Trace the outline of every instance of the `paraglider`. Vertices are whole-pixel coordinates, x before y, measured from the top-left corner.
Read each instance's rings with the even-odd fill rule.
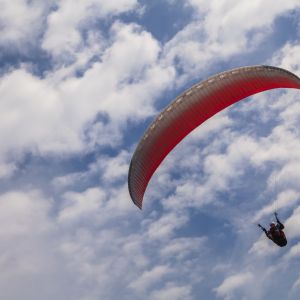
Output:
[[[267,231],[262,225],[258,224],[259,227],[263,230],[267,237],[271,240],[276,244],[281,247],[283,247],[287,245],[287,240],[285,234],[283,230],[284,229],[284,225],[280,222],[278,218],[278,215],[275,211],[275,216],[277,224],[274,222],[272,222],[271,221],[269,230]]]
[[[193,86],[178,97],[165,108],[156,118],[146,131],[144,135],[138,144],[131,161],[128,176],[128,187],[131,198],[136,206],[142,208],[144,194],[148,184],[153,174],[170,151],[195,128],[220,111],[238,101],[260,92],[278,88],[291,88],[300,89],[300,79],[294,74],[286,70],[280,68],[269,66],[252,66],[250,67],[243,67],[224,72],[211,77]]]

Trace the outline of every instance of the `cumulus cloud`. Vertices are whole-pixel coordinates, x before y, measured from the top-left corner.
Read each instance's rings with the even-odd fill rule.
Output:
[[[207,237],[199,237],[195,238],[176,238],[172,240],[166,245],[162,248],[160,252],[163,257],[171,257],[179,259],[184,259],[184,258],[189,256],[192,252],[199,253],[203,246],[204,248],[205,246],[205,242],[207,241]]]
[[[20,69],[7,74],[3,77],[0,85],[1,103],[3,116],[1,123],[1,137],[5,146],[1,150],[2,154],[6,152],[14,151],[27,151],[50,152],[56,149],[60,151],[70,150],[69,146],[76,148],[80,147],[81,143],[79,138],[69,125],[60,123],[64,120],[66,111],[65,111],[59,95],[55,88],[45,81],[30,74],[24,70]]]
[[[274,213],[274,210],[280,210],[287,207],[292,206],[294,206],[299,199],[299,192],[297,191],[291,190],[287,190],[282,192],[281,192],[274,201],[274,202],[264,207],[259,211],[256,214],[253,218],[253,222],[256,222],[260,220],[263,216],[270,215]]]
[[[145,292],[147,288],[148,288],[152,285],[158,282],[161,282],[164,276],[171,272],[170,268],[166,266],[157,266],[152,269],[148,271],[146,271],[135,281],[130,284],[130,287],[138,291],[142,291]]]
[[[75,4],[73,1],[65,0],[57,3],[57,8],[47,17],[47,30],[46,30],[42,46],[46,50],[50,52],[55,56],[64,54],[71,55],[78,50],[78,48],[83,47],[82,43],[84,42],[82,30],[89,29],[91,25],[96,24],[97,20],[116,15],[136,9],[138,5],[137,0],[122,0],[117,2],[113,2],[104,0],[92,0],[82,1]]]
[[[171,300],[188,299],[186,300],[192,299],[191,296],[191,287],[189,286],[181,286],[167,285],[165,288],[159,291],[152,292],[151,299],[156,300]]]
[[[10,52],[18,52],[25,53],[29,51],[28,47],[32,48],[36,44],[44,30],[44,24],[46,15],[51,7],[51,1],[35,1],[17,0],[13,1],[7,0],[1,0],[0,3],[1,8],[0,25],[0,47],[6,51]]]
[[[300,48],[298,44],[293,44],[289,42],[274,56],[273,61],[275,64],[279,64],[280,66],[289,70],[296,73],[299,77],[300,67],[300,63],[299,52]]]
[[[195,15],[193,21],[175,35],[173,39],[168,42],[165,48],[166,52],[166,57],[168,61],[177,62],[179,66],[185,73],[181,80],[195,74],[200,70],[205,70],[210,64],[225,60],[237,54],[248,52],[256,48],[268,35],[272,30],[272,24],[277,17],[294,9],[300,8],[298,1],[288,1],[282,6],[278,0],[277,4],[272,1],[253,1],[248,3],[229,1],[211,1],[207,3],[204,1],[192,0],[188,2],[195,10]]]
[[[258,143],[251,137],[246,135],[238,135],[224,127],[218,134],[224,138],[214,140],[207,148],[201,149],[202,144],[198,145],[198,141],[193,138],[182,143],[181,147],[170,154],[166,161],[167,167],[160,172],[172,172],[176,173],[178,170],[189,171],[186,176],[182,177],[181,180],[174,180],[171,186],[175,191],[173,194],[163,201],[164,207],[179,210],[183,207],[200,207],[216,201],[216,193],[223,191],[225,192],[232,188],[230,184],[245,173],[253,155],[259,147]],[[174,165],[174,161],[179,162]],[[201,132],[201,127],[198,131]]]
[[[0,235],[1,240],[0,255],[0,264],[3,271],[0,276],[1,297],[13,299],[23,298],[32,299],[38,295],[44,299],[51,299],[55,294],[55,297],[70,297],[72,293],[64,289],[67,277],[69,276],[68,271],[64,271],[63,263],[63,257],[58,250],[59,241],[57,228],[51,216],[51,211],[53,203],[52,199],[47,198],[41,191],[35,190],[28,190],[26,191],[9,191],[0,195],[0,208],[1,206],[0,219],[1,226]]]
[[[177,214],[172,212],[167,214],[162,215],[159,219],[149,225],[148,234],[151,239],[166,239],[172,236],[173,235],[175,230],[183,226],[188,220],[188,216],[185,214]]]
[[[298,237],[300,234],[299,225],[300,227],[300,219],[299,221],[300,213],[300,208],[299,206],[295,208],[291,216],[289,217],[285,223],[286,225],[286,231],[289,237],[292,238]]]
[[[265,234],[263,234],[259,237],[261,238],[258,240],[253,244],[248,252],[250,254],[252,254],[259,257],[269,257],[275,254],[278,254],[279,250],[279,248],[275,245],[271,244],[272,242],[268,239],[266,238]]]
[[[254,278],[253,274],[249,272],[244,272],[246,273],[243,273],[232,275],[226,278],[218,287],[214,289],[218,297],[223,297],[226,299],[232,299],[232,295],[235,291],[244,286],[249,284],[253,279]]]
[[[75,193],[69,192],[64,195],[65,201],[64,208],[61,209],[59,215],[59,220],[64,222],[69,220],[71,221],[75,219],[87,217],[91,218],[91,214],[96,214],[100,207],[101,207],[102,203],[105,198],[105,194],[100,190],[95,188],[91,188],[83,193]]]
[[[283,260],[289,260],[294,259],[300,256],[300,243],[296,243],[298,244],[292,246],[290,250],[285,254],[283,258],[285,259]]]
[[[51,225],[47,216],[51,207],[51,202],[47,201],[39,191],[31,191],[26,193],[20,192],[8,192],[0,195],[1,219],[2,224],[0,234],[2,239],[8,239],[15,236],[23,236],[36,235],[48,230]]]
[[[159,52],[159,45],[149,34],[132,25],[116,24],[114,31],[115,42],[103,54],[103,62],[95,63],[91,69],[79,78],[69,78],[63,81],[55,81],[55,75],[50,74],[45,78],[39,78],[22,69],[16,70],[3,76],[0,86],[0,91],[3,115],[0,135],[5,146],[1,149],[2,161],[5,161],[7,153],[33,152],[38,153],[76,152],[98,145],[115,145],[121,142],[122,136],[122,127],[128,119],[137,120],[146,116],[153,112],[152,104],[157,94],[166,87],[167,83],[172,79],[172,70],[156,65]],[[141,57],[137,62],[135,57]],[[130,59],[124,59],[127,55]]]

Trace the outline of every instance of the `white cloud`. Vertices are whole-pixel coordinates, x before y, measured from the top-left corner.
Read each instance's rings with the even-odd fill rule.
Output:
[[[17,236],[24,236],[41,234],[51,228],[47,215],[51,207],[51,201],[44,199],[42,194],[37,191],[31,191],[26,193],[18,192],[9,192],[0,195],[0,223],[1,221],[0,235],[2,240],[11,238]]]
[[[300,47],[297,43],[295,44],[288,43],[274,56],[273,60],[274,64],[278,65],[281,67],[291,71],[300,76],[300,57],[299,55]]]
[[[161,266],[156,266],[152,269],[148,271],[142,272],[144,273],[139,276],[139,278],[130,284],[130,287],[138,291],[146,293],[144,292],[152,285],[156,283],[160,283],[166,275],[173,271],[167,266],[162,266],[164,265]]]
[[[115,2],[104,0],[90,0],[80,1],[75,3],[71,0],[64,0],[57,3],[57,9],[48,16],[47,29],[42,46],[46,50],[51,52],[54,56],[64,54],[70,55],[77,51],[82,46],[83,38],[81,31],[98,20],[106,17],[116,15],[137,9],[139,3],[135,0],[122,0]]]
[[[71,189],[77,186],[81,183],[87,184],[91,179],[96,177],[98,181],[103,180],[103,183],[108,186],[113,185],[117,183],[124,183],[124,179],[128,177],[128,165],[130,158],[128,152],[123,150],[115,156],[104,155],[97,158],[97,160],[89,165],[88,166],[86,171],[76,172],[65,175],[59,176],[54,178],[51,183],[56,189],[62,190],[67,188]]]
[[[1,148],[2,155],[8,152],[14,151],[18,152],[27,151],[37,152],[68,151],[82,147],[81,139],[65,118],[67,112],[64,107],[64,104],[58,91],[46,81],[45,81],[34,76],[21,69],[12,72],[3,77],[0,85],[1,105],[2,109],[1,116],[0,136],[5,146]]]
[[[44,196],[43,193],[37,190],[29,190],[25,191],[11,191],[0,195],[0,223],[1,227],[0,232],[1,243],[0,248],[0,260],[1,272],[0,277],[1,297],[8,299],[34,299],[37,295],[46,300],[51,299],[54,295],[57,299],[71,296],[73,292],[69,293],[65,288],[66,284],[66,278],[70,278],[68,272],[63,266],[64,257],[57,250],[61,236],[51,215],[51,210],[53,207],[53,200]]]
[[[253,274],[249,272],[245,272],[245,273],[236,274],[228,277],[223,281],[221,285],[214,289],[214,290],[219,297],[223,297],[226,299],[231,299],[231,295],[238,289],[244,286],[249,284],[253,279],[254,278]]]
[[[0,3],[1,10],[0,21],[0,47],[5,48],[6,51],[13,52],[28,52],[28,46],[36,45],[37,41],[43,30],[43,23],[45,20],[45,16],[49,9],[51,1],[36,1],[16,0],[12,1],[8,0],[1,0]]]
[[[151,300],[178,300],[185,299],[187,300],[192,299],[191,292],[191,287],[189,286],[177,286],[170,284],[164,288],[159,291],[157,291],[153,292],[151,296]]]
[[[135,26],[118,23],[114,25],[114,43],[103,53],[103,61],[95,63],[82,77],[78,78],[71,77],[57,82],[55,73],[49,74],[44,78],[39,78],[22,69],[16,70],[3,76],[0,86],[1,107],[0,134],[3,145],[0,152],[2,157],[1,161],[6,162],[7,155],[16,152],[16,156],[25,152],[30,152],[42,154],[49,153],[68,153],[82,151],[89,151],[90,147],[108,145],[114,146],[121,142],[123,126],[129,120],[136,121],[154,112],[152,105],[157,95],[166,87],[173,77],[172,68],[165,68],[157,65],[160,48],[158,43],[146,32]]]
[[[106,195],[99,189],[95,188],[91,188],[83,193],[79,193],[69,192],[64,195],[65,201],[64,207],[60,211],[59,216],[59,220],[62,222],[75,221],[81,218],[87,217],[90,218],[92,214],[97,214],[103,204]]]
[[[162,257],[170,257],[178,259],[184,259],[190,255],[194,252],[198,255],[202,248],[203,247],[205,247],[205,243],[208,239],[205,237],[198,237],[196,238],[175,238],[168,242],[168,244],[163,247],[160,252]]]
[[[279,194],[275,200],[270,204],[264,207],[256,213],[252,220],[255,222],[259,221],[262,217],[267,215],[271,215],[273,214],[275,210],[280,210],[295,205],[299,199],[300,195],[298,191],[292,190],[286,190],[284,191],[279,193]]]
[[[287,1],[282,6],[280,1],[266,1],[258,0],[249,2],[241,1],[211,1],[208,3],[204,1],[192,0],[188,2],[195,10],[194,20],[187,25],[184,29],[177,33],[173,39],[167,43],[165,50],[167,60],[171,63],[179,62],[179,68],[184,69],[184,76],[180,79],[185,81],[185,76],[188,78],[195,75],[201,70],[203,74],[210,64],[227,59],[233,56],[253,50],[265,39],[272,30],[272,24],[277,17],[299,7],[299,3],[295,0]]]
[[[143,260],[142,267],[147,259],[138,249],[134,252],[137,256],[132,256],[133,253],[124,250],[127,243],[132,244],[135,240],[140,244],[141,240],[137,237],[131,236],[126,237],[122,235],[120,231],[115,227],[115,228],[92,231],[87,228],[74,228],[74,235],[67,234],[61,244],[60,249],[65,257],[65,268],[75,274],[70,278],[82,289],[80,298],[96,299],[109,297],[111,299],[117,299],[120,291],[124,291],[139,271],[136,265]],[[90,288],[86,289],[87,285]]]
[[[104,179],[108,181],[112,181],[117,179],[126,177],[128,172],[128,153],[123,153],[120,155],[115,159],[113,159],[107,160],[107,164],[105,167],[106,171],[104,177]]]
[[[69,174],[56,177],[51,181],[51,184],[57,189],[65,189],[76,184],[85,180],[86,180],[86,176],[85,172],[74,172],[76,173],[71,173]]]
[[[151,240],[152,239],[167,239],[171,237],[174,233],[175,230],[183,226],[188,220],[188,216],[185,214],[168,213],[163,215],[157,220],[155,222],[151,223],[148,229],[148,234]]]
[[[277,246],[264,235],[266,234],[262,234],[260,237],[260,239],[254,243],[248,252],[250,254],[254,254],[255,256],[262,257],[269,257],[275,254],[278,254],[280,248]]]
[[[286,229],[286,235],[291,239],[300,236],[300,208],[299,206],[295,208],[292,215],[287,219],[285,223]]]
[[[58,220],[63,225],[85,224],[91,222],[99,227],[111,224],[116,218],[127,218],[130,213],[136,212],[135,208],[132,203],[128,194],[128,189],[126,184],[122,184],[119,188],[115,187],[108,187],[105,189],[102,187],[92,187],[80,192],[75,192],[69,191],[62,195],[63,201],[59,211]],[[102,218],[98,218],[99,214]]]
[[[212,118],[209,119],[202,124],[201,125],[201,129],[195,130],[190,133],[189,138],[194,140],[197,141],[201,140],[208,139],[214,134],[223,130],[230,127],[234,123],[232,119],[226,114],[226,109],[225,112],[223,112],[219,113]]]
[[[288,252],[288,253],[285,254],[283,258],[285,260],[290,260],[296,258],[300,256],[300,243],[296,243],[298,244],[292,246]]]
[[[300,285],[300,276],[294,283],[292,287],[292,291],[293,291],[297,290],[296,291],[299,289]]]
[[[236,180],[246,172],[247,168],[251,162],[251,158],[260,146],[257,143],[252,137],[244,135],[239,136],[233,131],[226,127],[217,135],[223,137],[221,139],[217,137],[214,141],[210,143],[200,152],[198,142],[195,138],[184,141],[181,146],[171,153],[163,164],[167,167],[158,172],[159,177],[160,173],[169,172],[177,173],[182,169],[183,171],[190,170],[187,175],[171,182],[170,191],[176,192],[162,201],[166,208],[179,211],[184,207],[199,207],[216,201],[216,193],[222,191],[227,191],[231,189],[231,183]]]

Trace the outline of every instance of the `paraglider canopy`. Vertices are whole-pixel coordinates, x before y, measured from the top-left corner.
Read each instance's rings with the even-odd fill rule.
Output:
[[[215,114],[234,103],[247,97],[263,91],[278,88],[293,88],[300,89],[300,79],[294,74],[286,70],[280,68],[269,66],[252,66],[239,68],[224,72],[211,77],[193,86],[180,95],[163,110],[155,119],[146,131],[144,135],[138,144],[131,161],[129,169],[128,180],[129,193],[136,206],[142,209],[143,197],[148,184],[153,174],[163,160],[174,147],[186,136],[194,129]]]

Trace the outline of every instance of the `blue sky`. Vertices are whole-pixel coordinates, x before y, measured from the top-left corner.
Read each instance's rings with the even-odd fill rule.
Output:
[[[1,108],[0,129],[0,298],[12,300],[59,299],[94,300],[98,299],[163,300],[223,299],[227,300],[298,299],[300,284],[299,260],[300,256],[300,190],[299,186],[300,164],[300,95],[298,90],[278,90],[254,96],[218,114],[190,134],[165,160],[153,177],[147,190],[142,212],[134,206],[128,194],[127,175],[131,157],[140,137],[158,112],[180,93],[195,83],[219,72],[244,65],[267,64],[285,68],[300,76],[300,3],[296,0],[217,1],[193,0],[157,0],[153,1],[121,0],[44,1],[0,0],[0,96]],[[289,242],[288,247],[280,249],[267,240],[257,228],[256,223],[268,224],[276,208],[284,222]]]

